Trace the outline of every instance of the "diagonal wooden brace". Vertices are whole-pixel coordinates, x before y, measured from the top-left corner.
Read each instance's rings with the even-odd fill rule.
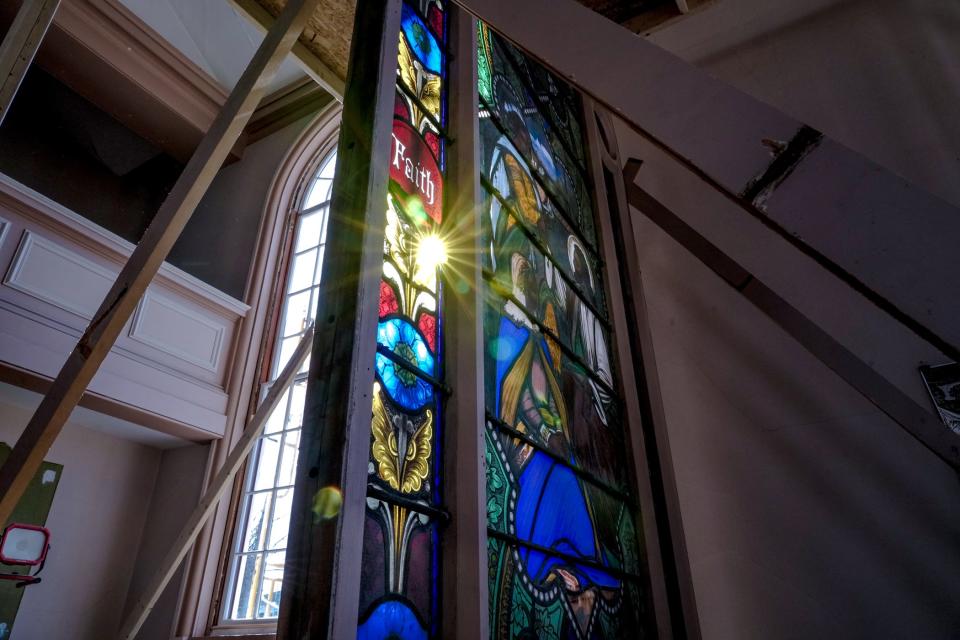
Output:
[[[310,353],[313,340],[313,329],[311,326],[304,334],[289,360],[245,428],[239,440],[186,522],[141,596],[123,623],[118,637],[122,640],[133,640],[146,620],[159,598],[195,541],[201,530],[214,511],[220,499],[229,486],[234,476],[247,459],[262,432],[267,421],[294,380],[298,372]]]
[[[24,0],[12,24],[0,45],[0,124],[7,114],[19,87],[56,13],[61,0]]]
[[[207,132],[114,283],[84,334],[64,364],[0,471],[0,521],[6,521],[59,433],[102,363],[203,196],[248,121],[280,64],[291,49],[320,0],[290,0],[255,54],[215,120]]]

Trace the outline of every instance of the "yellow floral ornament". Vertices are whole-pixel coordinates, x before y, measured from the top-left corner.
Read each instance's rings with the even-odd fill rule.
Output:
[[[418,428],[408,417],[398,414],[389,416],[381,398],[380,384],[375,383],[374,391],[372,431],[373,442],[372,454],[377,464],[377,474],[390,488],[406,493],[420,491],[429,472],[429,459],[432,448],[432,411],[425,411],[425,421]]]

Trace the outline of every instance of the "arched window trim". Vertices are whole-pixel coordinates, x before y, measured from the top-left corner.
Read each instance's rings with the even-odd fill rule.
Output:
[[[227,431],[223,440],[213,443],[208,461],[207,479],[222,464],[242,432],[247,419],[256,410],[260,390],[269,375],[273,356],[273,345],[281,310],[291,248],[300,205],[322,162],[337,145],[342,108],[339,103],[333,102],[317,114],[300,134],[276,170],[266,199],[257,238],[256,253],[246,282],[244,300],[250,307],[250,312],[242,324],[237,338],[241,345],[231,369],[228,387],[233,401],[228,409]],[[186,568],[176,629],[177,637],[203,636],[218,628],[241,627],[252,631],[259,626],[268,631],[275,626],[275,621],[225,623],[221,620],[240,499],[243,494],[248,471],[242,469],[236,476],[232,489],[221,501],[211,523],[199,538]]]

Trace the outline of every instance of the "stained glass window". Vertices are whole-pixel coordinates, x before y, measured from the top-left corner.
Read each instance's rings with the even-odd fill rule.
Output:
[[[392,136],[389,152],[390,174],[379,312],[363,554],[358,639],[437,637],[439,572],[438,519],[446,515],[440,505],[439,449],[442,441],[442,320],[440,313],[442,294],[438,271],[445,257],[441,235],[445,157],[447,30],[443,4],[436,0],[416,0],[402,5]]]
[[[602,266],[590,193],[579,95],[572,88],[481,23],[478,37],[483,247],[483,269],[487,300],[483,320],[485,340],[486,461],[490,625],[492,638],[638,638],[648,630],[648,610],[636,528],[637,515],[628,462],[620,396],[611,344]]]
[[[308,360],[301,368],[294,382],[271,415],[250,458],[244,492],[240,505],[223,615],[224,619],[249,621],[276,619],[278,615],[298,453],[305,400]],[[336,160],[335,150],[324,158],[319,169],[307,186],[304,198],[296,217],[280,311],[269,367],[271,381],[286,365],[308,324],[312,323],[320,283],[331,188]],[[264,395],[269,387],[269,383],[263,386]]]

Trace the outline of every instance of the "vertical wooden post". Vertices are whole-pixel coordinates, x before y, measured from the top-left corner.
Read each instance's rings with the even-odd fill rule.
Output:
[[[619,154],[612,124],[608,120],[601,135],[603,115],[589,97],[584,95],[586,133],[603,256],[606,266],[616,358],[619,363],[627,413],[626,427],[636,470],[641,517],[640,527],[643,532],[659,637],[699,638],[700,634],[670,449],[640,274],[640,267],[619,166]]]
[[[486,516],[486,492],[484,458],[484,404],[481,248],[479,161],[479,122],[478,118],[476,44],[477,24],[473,17],[456,5],[450,5],[450,36],[453,57],[449,71],[449,131],[454,141],[449,147],[447,178],[447,222],[444,232],[448,245],[449,262],[443,271],[446,280],[444,318],[446,379],[455,391],[447,403],[445,441],[446,499],[452,518],[450,527],[443,537],[443,637],[467,640],[486,640],[489,636]]]
[[[52,21],[61,0],[24,0],[0,47],[0,124],[2,124],[19,87]]]
[[[319,291],[314,344],[306,394],[303,434],[297,471],[277,638],[297,639],[350,638],[356,637],[371,420],[380,277],[382,270],[390,151],[401,6],[400,0],[359,0],[357,4],[338,153],[327,234],[335,240],[327,247],[322,268],[324,277]],[[338,512],[331,508],[340,496],[343,502]]]
[[[125,265],[73,351],[69,356],[0,471],[0,521],[6,520],[128,320],[248,121],[278,67],[298,37],[319,0],[290,0],[254,56]]]

